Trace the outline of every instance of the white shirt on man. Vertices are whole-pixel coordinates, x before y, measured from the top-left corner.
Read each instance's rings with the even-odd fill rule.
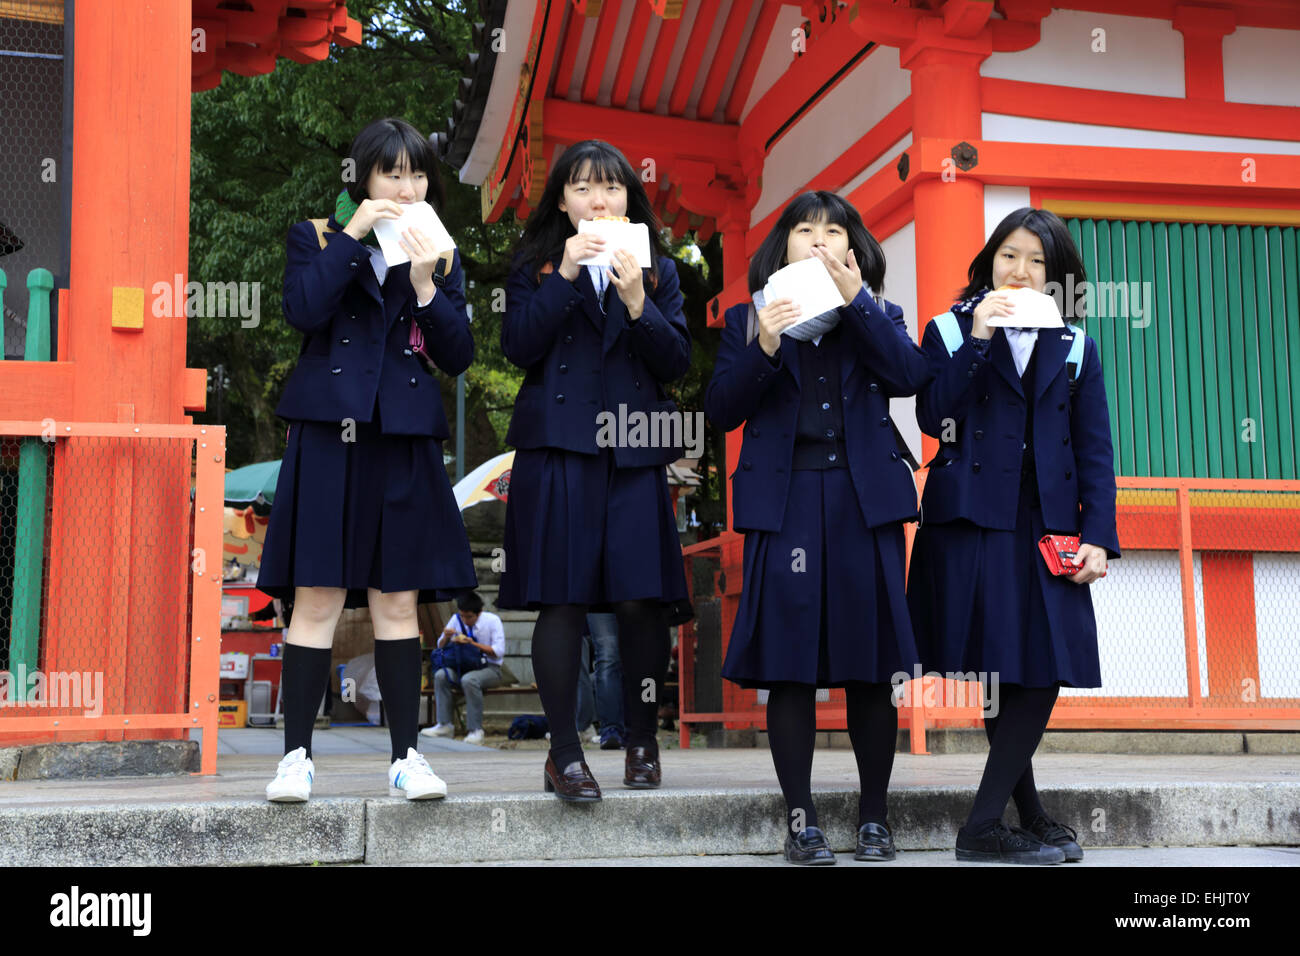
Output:
[[[505,645],[504,628],[499,616],[491,612],[482,611],[472,626],[467,628],[461,619],[459,612],[454,614],[449,624],[456,633],[468,636],[478,643],[492,647],[492,653],[487,655],[488,663],[499,666],[503,663]]]

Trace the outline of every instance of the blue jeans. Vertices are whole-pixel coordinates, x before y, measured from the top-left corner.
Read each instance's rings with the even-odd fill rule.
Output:
[[[613,613],[589,613],[587,617],[589,640],[583,641],[583,653],[578,685],[577,728],[580,733],[595,720],[599,721],[602,741],[615,733],[621,738],[625,736],[623,708],[623,677],[618,648],[618,636],[616,618]],[[590,662],[594,648],[594,688]]]

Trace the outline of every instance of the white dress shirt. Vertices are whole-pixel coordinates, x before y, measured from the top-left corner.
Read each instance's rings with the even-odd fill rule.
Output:
[[[1038,334],[1038,328],[1026,329],[1003,327],[1004,332],[1011,350],[1018,374],[1022,376],[1032,354]]]
[[[472,637],[477,643],[490,646],[493,652],[487,655],[487,663],[499,666],[503,663],[505,641],[503,625],[499,616],[491,612],[482,611],[472,627],[467,628],[461,620],[459,612],[455,614],[449,623],[457,633]]]

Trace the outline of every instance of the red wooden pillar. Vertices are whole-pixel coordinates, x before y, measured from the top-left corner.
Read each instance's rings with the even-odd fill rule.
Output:
[[[978,165],[969,172],[960,171],[954,163],[949,172],[951,180],[928,178],[916,183],[913,197],[919,341],[930,318],[949,309],[956,291],[965,285],[967,264],[984,242],[983,185],[978,178]],[[919,152],[919,145],[924,138],[938,138],[955,144],[981,139],[979,64],[988,53],[917,45],[902,50],[901,66],[911,70],[914,158]],[[923,460],[929,460],[937,451],[937,440],[923,434]]]
[[[1235,31],[1236,26],[1234,10],[1227,8],[1219,8],[1180,3],[1174,8],[1173,27],[1182,33],[1184,38],[1185,94],[1187,99],[1202,99],[1222,102],[1224,98],[1224,82],[1222,45],[1223,37]]]
[[[121,0],[112,4],[76,5],[73,152],[72,198],[68,305],[59,336],[59,360],[75,362],[71,415],[74,421],[184,423],[186,411],[204,407],[204,372],[185,369],[186,319],[182,310],[155,316],[155,283],[183,284],[187,272],[190,140],[191,4]],[[50,541],[50,584],[42,664],[44,671],[101,671],[104,676],[104,712],[185,712],[186,608],[189,567],[190,443],[182,440],[73,438],[62,440],[56,448]],[[122,731],[59,733],[59,739],[174,738],[185,731],[132,731],[124,720]],[[210,574],[220,574],[221,554],[204,556]]]

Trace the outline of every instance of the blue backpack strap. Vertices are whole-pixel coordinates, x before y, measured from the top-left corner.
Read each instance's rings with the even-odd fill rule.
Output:
[[[1077,381],[1081,373],[1085,350],[1086,337],[1082,329],[1074,325],[1066,325],[1075,334],[1066,360],[1066,366],[1071,378],[1071,384]]]
[[[949,311],[933,317],[931,321],[936,323],[950,357],[962,346],[964,339],[956,317],[953,312]]]

